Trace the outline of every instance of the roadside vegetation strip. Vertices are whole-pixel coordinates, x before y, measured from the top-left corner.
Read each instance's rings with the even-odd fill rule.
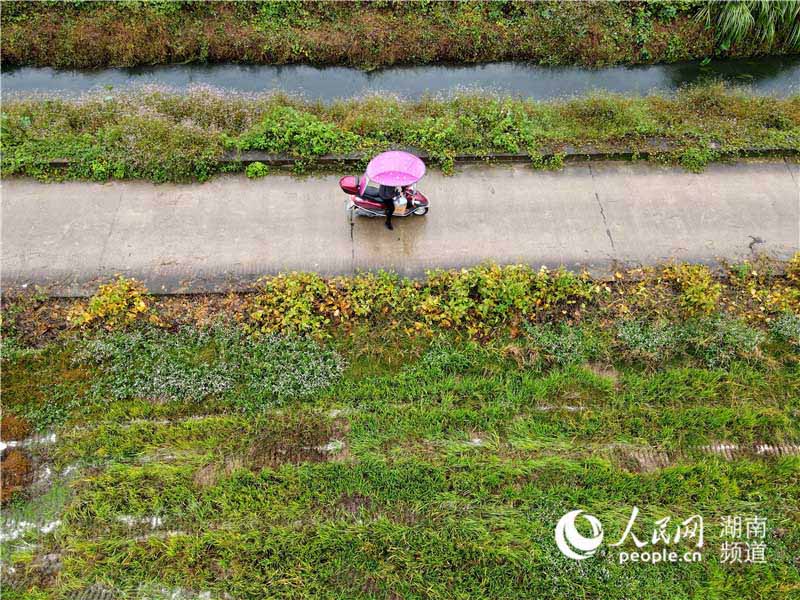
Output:
[[[601,94],[557,101],[539,102],[477,94],[442,100],[427,98],[415,103],[380,97],[323,105],[279,95],[234,96],[201,89],[183,95],[157,90],[89,96],[82,99],[32,98],[4,102],[1,135],[3,176],[24,175],[47,179],[149,179],[155,182],[205,180],[220,172],[244,171],[250,151],[290,157],[295,173],[321,168],[331,155],[361,157],[362,165],[378,151],[399,147],[424,152],[430,164],[451,172],[456,157],[526,154],[535,168],[558,168],[568,152],[630,153],[630,157],[677,163],[691,170],[701,170],[708,162],[755,151],[792,154],[800,151],[800,96],[780,98],[756,96],[719,83],[685,88],[673,96],[627,97]],[[257,177],[270,173],[267,166],[256,162],[247,167],[247,175]]]
[[[59,597],[103,587],[136,596],[210,593],[211,597],[365,597],[386,596],[544,598],[601,593],[607,598],[690,596],[699,586],[721,597],[783,598],[800,576],[794,550],[800,541],[800,526],[791,511],[800,497],[800,254],[788,264],[759,259],[716,273],[697,265],[668,265],[644,272],[619,272],[611,283],[569,273],[487,265],[465,271],[432,273],[426,281],[409,281],[387,274],[329,279],[306,273],[265,278],[254,292],[216,297],[153,297],[137,282],[117,278],[88,300],[48,299],[39,292],[3,302],[3,434],[34,454],[38,465],[59,474],[48,489],[27,487],[22,480],[3,506],[3,594],[11,598]],[[621,532],[635,504],[642,530],[668,514],[678,521],[699,513],[706,519],[704,561],[654,569],[647,565],[621,565],[607,549],[579,565],[561,557],[552,540],[556,521],[566,512],[580,507],[600,517],[609,538]],[[720,562],[718,519],[725,514],[757,515],[768,521],[767,563],[735,569]],[[25,443],[50,427],[58,433],[49,446]]]
[[[528,60],[548,64],[586,64],[671,62],[714,55],[741,56],[800,49],[800,37],[792,26],[798,14],[790,2],[735,2],[728,8],[693,0],[661,0],[646,2],[525,2],[504,0],[476,2],[361,2],[357,8],[346,3],[277,0],[264,2],[162,2],[110,3],[78,2],[69,4],[5,2],[2,16],[4,64],[83,68],[188,62],[307,63],[355,66],[373,68],[396,64],[445,62],[482,62],[504,60]]]

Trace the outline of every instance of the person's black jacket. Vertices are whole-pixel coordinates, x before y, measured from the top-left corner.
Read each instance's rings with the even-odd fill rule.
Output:
[[[378,194],[386,212],[386,221],[387,227],[391,228],[391,218],[395,209],[394,199],[397,194],[395,187],[382,185],[379,187]]]

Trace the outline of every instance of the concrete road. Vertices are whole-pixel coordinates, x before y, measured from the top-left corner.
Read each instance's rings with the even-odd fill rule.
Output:
[[[97,280],[120,272],[144,280],[154,292],[205,291],[239,287],[259,275],[292,270],[312,270],[327,274],[344,274],[360,270],[386,268],[414,277],[433,267],[466,267],[486,260],[588,269],[600,274],[620,265],[646,264],[672,259],[712,263],[720,259],[738,260],[760,251],[785,259],[800,248],[800,165],[785,161],[714,165],[698,175],[672,168],[633,163],[585,163],[554,172],[534,171],[524,166],[460,168],[454,177],[431,172],[420,185],[432,202],[429,215],[396,220],[395,232],[386,231],[381,220],[346,218],[345,199],[334,176],[299,179],[279,175],[253,181],[240,176],[224,176],[205,184],[161,185],[139,182],[45,184],[16,178],[2,182],[2,274],[4,286],[27,284],[50,285],[55,294],[85,294]]]

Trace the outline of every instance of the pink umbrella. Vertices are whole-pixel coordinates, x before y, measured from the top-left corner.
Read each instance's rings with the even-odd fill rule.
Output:
[[[414,183],[424,176],[426,168],[422,160],[412,154],[402,151],[388,151],[378,155],[369,162],[366,169],[366,176],[371,180],[381,185],[392,186],[406,186]]]

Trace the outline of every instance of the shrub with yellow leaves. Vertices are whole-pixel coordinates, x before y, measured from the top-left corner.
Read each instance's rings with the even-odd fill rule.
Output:
[[[795,286],[800,287],[800,251],[797,251],[787,263],[786,274],[787,279]]]
[[[331,318],[318,308],[329,298],[329,286],[318,274],[293,272],[272,277],[266,277],[260,280],[262,290],[253,298],[250,316],[262,333],[282,332],[299,334],[316,332],[329,322]]]
[[[385,319],[395,325],[403,321],[414,331],[430,331],[434,328],[448,329],[461,328],[472,334],[485,332],[516,319],[532,317],[540,313],[559,311],[563,314],[581,308],[594,299],[604,287],[585,276],[561,270],[553,272],[543,269],[538,272],[525,265],[502,266],[488,264],[458,271],[437,270],[428,273],[427,281],[422,282],[405,279],[389,273],[363,274],[350,278],[340,277],[325,280],[313,273],[292,273],[261,279],[261,289],[251,301],[250,317],[258,330],[265,333],[285,333],[325,335],[325,327],[359,319]]]
[[[729,271],[729,280],[733,288],[742,292],[738,299],[739,309],[747,313],[748,318],[769,321],[773,316],[788,312],[800,312],[800,253],[796,253],[792,259],[785,264],[785,270],[780,268],[779,263],[767,257],[760,257],[752,261],[746,261],[732,266]]]
[[[99,286],[98,291],[89,299],[88,304],[79,303],[70,312],[67,318],[69,323],[74,326],[86,326],[98,324],[104,328],[110,330],[128,326],[141,319],[149,316],[150,322],[157,322],[157,317],[149,315],[148,292],[143,283],[137,280],[118,276],[115,280]]]
[[[713,274],[706,265],[680,263],[667,266],[662,272],[662,278],[676,286],[679,292],[679,305],[688,314],[693,316],[700,315],[709,315],[717,309],[722,290],[721,284],[715,280]]]

